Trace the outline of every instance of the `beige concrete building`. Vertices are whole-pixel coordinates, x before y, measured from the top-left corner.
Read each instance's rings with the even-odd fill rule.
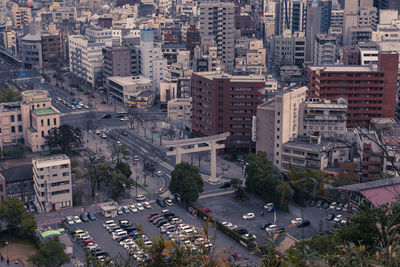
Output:
[[[60,209],[72,207],[73,204],[72,199],[71,161],[66,155],[62,154],[63,155],[58,155],[32,160],[33,168],[33,175],[35,194],[35,204],[39,213],[60,210]]]
[[[25,6],[21,6],[15,3],[12,5],[11,12],[11,13],[13,25],[14,28],[19,28],[17,29],[23,28],[23,26],[28,24],[30,23],[32,19],[31,12],[31,8]]]
[[[168,101],[168,117],[169,121],[176,122],[178,122],[191,121],[192,115],[192,98],[179,98]]]
[[[6,50],[10,49],[16,45],[16,33],[15,31],[11,29],[7,29],[7,30],[2,31],[0,35],[0,46],[6,49]]]
[[[45,137],[52,128],[58,128],[60,124],[60,112],[51,106],[51,99],[47,95],[46,91],[40,90],[22,91],[22,102],[13,102],[0,104],[0,148],[15,145],[19,142],[23,143],[34,152],[44,150]]]
[[[341,138],[345,136],[346,132],[346,125],[347,101],[341,97],[337,100],[325,100],[313,98],[314,99],[309,99],[300,104],[299,121],[299,135],[310,136],[316,134],[322,137],[332,137]]]
[[[262,151],[266,152],[269,159],[279,168],[281,167],[281,156],[282,144],[290,140],[294,137],[298,135],[299,106],[306,98],[308,88],[305,86],[300,87],[294,86],[278,93],[275,98],[257,107],[256,138],[256,151]]]

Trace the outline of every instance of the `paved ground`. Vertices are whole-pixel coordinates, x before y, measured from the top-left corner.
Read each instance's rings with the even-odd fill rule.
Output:
[[[98,214],[98,220],[94,222],[83,223],[72,227],[74,229],[86,229],[100,246],[101,248],[109,253],[111,257],[116,257],[120,255],[126,255],[125,251],[116,241],[112,240],[111,235],[104,229],[102,225],[107,219]],[[149,239],[160,236],[159,228],[147,221],[147,217],[149,213],[162,211],[154,202],[152,205],[152,209],[133,214],[131,213],[115,217],[113,220],[117,222],[120,219],[127,219],[131,222],[142,227],[145,234]],[[254,255],[252,255],[243,247],[238,243],[232,240],[222,233],[218,231],[215,236],[216,236],[215,242],[216,250],[221,250],[226,251],[229,255],[237,252],[251,259],[245,263],[252,265],[259,262],[260,258]],[[195,226],[199,229],[203,229],[203,223],[200,219],[194,218],[187,213],[183,208],[174,205],[174,206],[168,208],[181,218],[184,222]],[[80,246],[75,243],[74,248],[74,255],[83,261],[84,258],[84,252]],[[210,232],[210,237],[214,236],[215,232],[211,227]],[[168,238],[165,235],[164,238]]]
[[[221,221],[226,221],[244,228],[257,236],[257,242],[265,243],[268,235],[265,231],[261,230],[261,226],[267,223],[274,223],[274,213],[269,213],[265,212],[263,217],[261,214],[262,211],[261,206],[266,204],[256,197],[250,196],[248,201],[242,202],[234,200],[233,194],[229,194],[199,199],[197,202],[198,206],[212,209],[211,214]],[[333,222],[326,221],[325,218],[328,213],[332,213],[346,215],[342,212],[337,212],[330,210],[322,209],[314,207],[307,207],[303,209],[303,218],[311,221],[311,225],[304,228],[292,227],[287,230],[289,234],[298,240],[311,238],[313,235],[331,228],[333,226]],[[301,209],[299,206],[292,204],[289,212],[278,211],[276,214],[276,223],[278,226],[287,227],[290,223],[291,220],[297,217],[301,217]],[[256,215],[255,219],[249,220],[245,220],[241,217],[248,212],[252,212]]]

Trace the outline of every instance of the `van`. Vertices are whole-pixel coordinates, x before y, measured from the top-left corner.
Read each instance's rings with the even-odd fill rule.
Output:
[[[114,220],[107,220],[103,225],[105,228],[110,225],[113,224],[114,224]]]
[[[121,232],[113,233],[112,237],[114,241],[115,240],[123,236],[126,236],[127,234],[127,232],[125,231],[119,231]]]

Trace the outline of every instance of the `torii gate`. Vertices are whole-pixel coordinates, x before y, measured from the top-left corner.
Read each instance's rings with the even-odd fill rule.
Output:
[[[225,144],[221,142],[226,140],[231,133],[227,132],[221,134],[205,137],[196,138],[179,140],[168,141],[164,141],[163,144],[169,149],[174,149],[172,150],[168,150],[166,154],[167,156],[176,155],[176,164],[180,163],[182,159],[182,154],[192,153],[194,152],[211,151],[211,179],[216,181],[216,150],[224,148]]]

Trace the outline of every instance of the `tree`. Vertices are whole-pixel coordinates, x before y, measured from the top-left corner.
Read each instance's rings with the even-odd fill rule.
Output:
[[[50,240],[43,243],[41,243],[39,249],[36,254],[32,255],[28,260],[34,264],[41,267],[54,267],[63,265],[70,262],[70,258],[66,254],[64,250],[65,249],[65,245],[56,240]]]
[[[0,94],[0,103],[4,103],[11,102],[21,101],[21,97],[19,93],[10,88],[4,88]]]
[[[49,148],[51,152],[55,149],[59,148],[63,153],[68,154],[72,153],[72,148],[82,146],[82,133],[80,128],[76,128],[66,124],[62,124],[59,128],[52,128],[49,133],[49,135],[45,137],[46,142],[45,143]]]
[[[36,234],[35,232],[37,228],[37,223],[35,219],[35,217],[33,213],[29,213],[25,212],[22,216],[20,226],[20,233],[19,231],[20,236],[29,238],[31,240],[35,240],[36,238]]]
[[[113,146],[113,150],[111,155],[112,159],[113,163],[114,162],[114,158],[118,163],[121,159],[122,156],[122,159],[128,159],[129,155],[129,152],[127,147],[125,144],[121,144],[115,143]]]
[[[111,191],[112,197],[115,201],[117,199],[124,193],[127,186],[130,186],[131,182],[131,180],[126,177],[123,173],[117,170],[113,170],[111,174]]]
[[[281,197],[281,192],[276,188],[282,183],[281,179],[281,175],[279,171],[267,158],[267,154],[264,152],[259,152],[256,154],[251,154],[247,157],[246,176],[247,177],[245,185],[246,185],[246,190],[255,194],[261,197],[268,202],[280,203]]]
[[[5,221],[7,222],[7,229],[11,232],[13,232],[17,231],[21,223],[23,215],[26,213],[26,207],[25,209],[24,204],[21,200],[12,198],[14,199],[10,199],[4,200],[0,203],[0,218]]]
[[[188,163],[178,163],[175,167],[171,174],[171,181],[169,187],[170,192],[174,194],[176,193],[180,195],[183,200],[187,203],[195,202],[198,198],[200,193],[203,192],[203,182],[202,178],[199,173],[199,169],[192,165]]]
[[[108,165],[106,163],[102,162],[93,165],[92,160],[91,158],[88,167],[89,168],[88,175],[90,183],[91,191],[91,197],[94,198],[95,194],[96,186],[97,184],[97,189],[100,190],[100,185],[102,181],[107,181],[110,177],[110,169]]]
[[[114,170],[116,170],[122,173],[128,178],[130,178],[132,174],[132,172],[129,165],[130,164],[120,161],[119,160],[114,168]]]

